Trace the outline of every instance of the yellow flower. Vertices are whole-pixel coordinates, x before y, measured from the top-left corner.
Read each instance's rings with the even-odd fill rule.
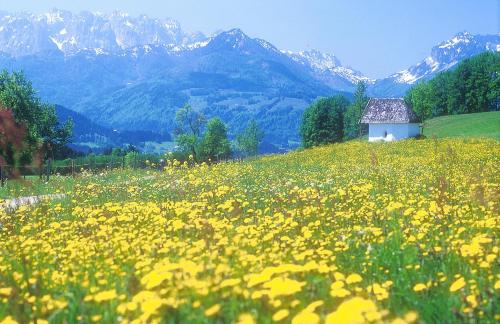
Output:
[[[313,312],[309,312],[308,310],[304,310],[300,312],[292,319],[291,323],[294,324],[316,324],[320,322],[320,318],[317,314]]]
[[[127,304],[126,302],[126,307],[128,311],[132,311],[132,312],[136,310],[137,308],[137,304],[134,302],[128,302]]]
[[[141,304],[141,309],[146,313],[153,313],[157,311],[162,305],[162,303],[161,299],[157,298],[153,298],[145,301]]]
[[[272,298],[283,295],[292,295],[300,291],[302,287],[306,283],[296,281],[292,279],[278,277],[264,284],[263,287],[269,289],[269,296]]]
[[[415,292],[419,292],[427,289],[427,286],[426,285],[422,283],[417,283],[419,284],[414,285],[413,289]]]
[[[347,296],[351,294],[352,293],[348,290],[343,288],[336,288],[338,289],[333,289],[330,291],[330,295],[333,297],[338,297],[342,298]]]
[[[463,277],[461,277],[457,280],[450,286],[449,291],[451,292],[455,292],[463,288],[466,284],[466,283]]]
[[[344,287],[345,286],[344,282],[340,281],[336,281],[331,284],[330,289],[334,290],[336,289],[340,289]]]
[[[19,323],[10,316],[7,316],[7,317],[3,319],[0,323],[1,324],[15,324]]]
[[[389,297],[389,293],[388,292],[384,287],[377,283],[374,283],[374,284],[367,287],[368,292],[373,292],[375,295],[377,300],[379,300],[379,301],[387,299]]]
[[[142,278],[141,282],[145,287],[146,289],[150,289],[154,288],[158,286],[165,280],[170,280],[173,276],[174,275],[170,272],[166,271],[153,271]]]
[[[0,288],[0,296],[9,296],[11,294],[12,290],[12,288],[8,287],[4,288]]]
[[[241,279],[237,278],[233,279],[227,279],[221,282],[220,285],[221,288],[229,287],[238,285],[241,281]]]
[[[477,307],[478,303],[475,295],[470,295],[466,297],[466,300],[471,306],[473,308]]]
[[[306,310],[310,312],[314,312],[317,308],[323,305],[324,305],[324,301],[320,300],[313,302],[309,304],[306,308]]]
[[[101,302],[111,300],[116,298],[117,296],[117,294],[115,290],[113,289],[111,290],[103,291],[96,294],[94,298],[95,301],[97,302]]]
[[[214,305],[206,310],[205,309],[204,315],[208,317],[210,317],[218,313],[219,312],[221,307],[220,304],[216,304]]]
[[[365,317],[365,314],[375,312],[377,311],[377,307],[372,301],[364,299],[360,297],[355,297],[342,303],[335,312],[328,314],[325,321],[326,324],[349,323],[364,323],[368,321]]]
[[[272,319],[274,321],[280,321],[285,318],[289,315],[289,310],[285,309],[282,309],[273,314]]]
[[[248,313],[243,313],[238,317],[238,321],[237,324],[254,324],[255,322],[255,321],[252,315]]]
[[[351,274],[346,278],[346,282],[347,284],[358,283],[362,281],[362,277],[358,274],[354,273],[352,274]]]
[[[335,280],[337,281],[341,281],[345,280],[345,278],[344,274],[343,274],[340,272],[335,272],[334,275]]]
[[[412,323],[415,322],[418,318],[418,314],[416,312],[412,311],[411,311],[406,314],[405,313],[404,320],[407,321],[408,323]]]

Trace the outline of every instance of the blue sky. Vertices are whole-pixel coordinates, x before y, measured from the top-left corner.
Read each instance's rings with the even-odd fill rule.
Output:
[[[304,0],[39,0],[0,0],[0,9],[11,11],[22,11],[43,12],[55,7],[78,12],[82,10],[109,12],[116,10],[128,12],[135,15],[143,13],[155,17],[170,17],[179,21],[186,31],[201,31],[209,35],[215,31],[238,27],[251,36],[266,39],[281,49],[300,50],[315,49],[336,54],[343,63],[361,71],[371,77],[381,77],[406,68],[427,56],[432,46],[451,37],[458,32],[466,30],[474,34],[500,33],[499,0]]]

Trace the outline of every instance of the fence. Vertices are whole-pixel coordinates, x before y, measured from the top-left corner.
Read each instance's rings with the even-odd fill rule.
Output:
[[[93,159],[91,158],[69,159],[56,161],[48,160],[42,165],[38,166],[34,165],[24,166],[0,165],[0,181],[2,188],[8,179],[13,179],[21,177],[25,178],[28,176],[38,176],[42,180],[49,181],[52,175],[56,175],[75,176],[84,171],[94,173],[106,170],[130,168],[139,169],[156,169],[160,170],[164,168],[165,162],[159,158],[155,159],[146,158],[139,156],[133,157],[115,157],[103,158],[101,155]]]

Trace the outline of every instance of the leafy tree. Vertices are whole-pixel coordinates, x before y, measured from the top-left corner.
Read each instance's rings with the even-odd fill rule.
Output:
[[[254,156],[258,154],[258,146],[262,141],[263,137],[263,133],[258,126],[255,120],[251,120],[242,133],[237,136],[237,147],[247,156]]]
[[[26,164],[32,161],[33,156],[37,155],[42,160],[49,158],[53,158],[59,151],[63,150],[70,139],[72,131],[72,121],[68,121],[63,125],[59,124],[55,111],[55,107],[41,102],[32,86],[31,82],[27,80],[23,74],[15,72],[11,73],[4,70],[0,75],[0,104],[7,109],[12,111],[15,120],[26,128],[26,134],[24,141],[20,159],[22,164]]]
[[[424,120],[428,118],[432,115],[431,106],[432,108],[432,94],[430,88],[431,88],[428,84],[424,83],[420,83],[415,86],[411,92],[407,94],[406,101],[410,103],[415,113],[420,119],[420,120]]]
[[[192,134],[196,136],[201,136],[202,131],[203,127],[206,123],[206,119],[203,113],[197,111],[192,108],[191,105],[187,104],[176,112],[176,118],[175,116],[176,124],[176,134]]]
[[[225,124],[218,118],[213,118],[208,121],[206,131],[203,137],[201,148],[204,158],[212,161],[216,161],[222,158],[228,158],[231,154],[231,148],[230,143],[227,137],[227,129]]]
[[[354,97],[354,102],[348,107],[344,117],[344,136],[348,139],[356,138],[360,135],[362,131],[366,133],[366,125],[360,125],[359,122],[362,116],[363,111],[367,104],[369,99],[366,95],[366,85],[363,81],[358,82]]]
[[[418,116],[423,120],[438,116],[453,114],[459,114],[499,110],[500,86],[500,53],[486,52],[461,62],[455,69],[440,73],[430,80],[421,82],[410,89],[405,97],[406,101],[410,103]]]
[[[343,125],[344,127],[343,117],[349,103],[345,97],[340,95],[332,97],[320,99],[305,110],[300,130],[303,146],[307,148],[323,144],[338,142],[342,141],[344,136]]]
[[[176,119],[176,126],[175,131],[176,137],[176,141],[182,152],[191,155],[196,162],[199,158],[200,150],[201,133],[206,122],[205,116],[200,112],[196,111],[188,104],[177,111],[175,121]]]

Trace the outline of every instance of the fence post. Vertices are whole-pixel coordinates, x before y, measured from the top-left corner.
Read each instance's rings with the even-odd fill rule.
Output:
[[[74,159],[71,159],[71,174],[74,179],[75,176],[75,166]]]
[[[5,186],[4,185],[3,169],[2,165],[0,165],[0,177],[1,187]]]

